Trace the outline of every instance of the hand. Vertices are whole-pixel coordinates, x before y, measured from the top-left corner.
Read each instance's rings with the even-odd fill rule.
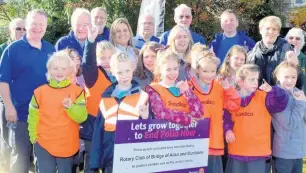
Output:
[[[17,113],[15,107],[12,105],[5,107],[5,117],[8,122],[11,122],[16,123],[18,119],[17,117]]]
[[[263,78],[263,84],[258,88],[261,90],[266,92],[270,92],[272,89],[272,88]]]
[[[221,80],[220,78],[220,83],[224,89],[228,89],[230,86],[229,82],[227,78],[222,78]]]
[[[180,91],[180,93],[183,93],[189,89],[189,86],[187,81],[181,81],[177,83],[176,87],[178,87]]]
[[[88,40],[91,42],[95,42],[95,40],[99,32],[99,30],[97,26],[91,26],[87,25],[88,35]]]
[[[287,60],[295,64],[296,65],[298,65],[299,61],[298,60],[297,54],[293,51],[289,51],[287,52],[286,53],[286,60]]]
[[[301,100],[306,101],[306,98],[304,92],[301,90],[293,92],[293,96],[298,100]]]
[[[141,105],[140,104],[139,108],[138,112],[139,110],[139,114],[142,118],[143,119],[148,119],[149,113],[149,107],[146,105]]]
[[[226,141],[227,143],[231,143],[235,142],[235,136],[233,132],[231,131],[233,130],[230,130],[226,132]]]
[[[63,103],[63,104],[66,109],[70,108],[72,104],[72,101],[69,95],[69,98],[64,98]]]

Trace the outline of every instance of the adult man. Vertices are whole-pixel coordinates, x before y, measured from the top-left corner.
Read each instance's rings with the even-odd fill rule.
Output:
[[[3,98],[5,106],[5,116],[7,121],[11,123],[10,134],[10,143],[12,150],[10,161],[11,167],[11,173],[29,173],[30,157],[32,146],[29,139],[27,120],[28,114],[29,104],[34,91],[40,85],[47,83],[46,74],[47,70],[46,65],[49,55],[55,51],[53,45],[43,40],[42,39],[46,31],[47,25],[47,16],[45,12],[41,10],[32,10],[27,14],[26,21],[26,35],[19,40],[9,45],[5,50],[2,56],[2,59],[0,63],[0,93]]]
[[[24,35],[26,30],[25,29],[25,23],[23,19],[19,18],[14,18],[9,24],[9,40],[6,42],[0,45],[0,56],[1,56],[5,48],[12,42],[20,39]]]
[[[109,36],[110,32],[108,28],[105,26],[107,21],[107,12],[105,8],[103,7],[97,7],[91,10],[91,23],[96,26],[99,30],[99,34],[96,39],[96,42],[99,42],[105,40],[109,41]]]
[[[244,46],[247,52],[251,50],[255,45],[255,42],[243,32],[237,31],[237,28],[239,24],[237,17],[234,12],[233,10],[228,9],[223,12],[221,16],[221,28],[223,29],[223,33],[219,33],[215,35],[215,38],[209,46],[213,48],[214,52],[218,58],[222,61],[224,60],[227,53],[230,48],[234,45],[239,45]]]
[[[144,44],[149,41],[153,41],[158,42],[160,41],[159,38],[158,38],[154,36],[155,24],[153,16],[149,14],[145,14],[141,16],[139,21],[140,25],[139,32],[133,39],[134,46],[138,49],[141,49]]]
[[[90,12],[86,9],[82,8],[76,8],[72,14],[71,18],[71,22],[72,30],[69,34],[60,38],[57,42],[55,46],[56,51],[62,50],[68,48],[70,48],[76,50],[80,56],[83,56],[83,54],[86,38],[87,40],[88,30],[88,26],[91,26]]]
[[[174,15],[174,20],[176,24],[181,25],[189,29],[192,22],[192,19],[191,8],[189,7],[185,4],[181,4],[174,10],[175,14]],[[194,43],[198,43],[199,42],[203,44],[207,43],[206,42],[205,38],[202,36],[190,30],[190,32]],[[170,31],[166,31],[161,37],[160,42],[161,44],[166,45],[168,44],[168,37],[170,33]]]

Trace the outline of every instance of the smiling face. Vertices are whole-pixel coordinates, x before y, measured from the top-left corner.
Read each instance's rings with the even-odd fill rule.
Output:
[[[71,73],[71,69],[69,67],[69,62],[64,60],[55,60],[51,65],[49,69],[49,73],[52,80],[53,79],[59,82],[64,80],[68,78]]]
[[[273,45],[275,42],[280,33],[280,28],[275,24],[269,21],[267,21],[262,27],[260,30],[260,33],[262,37],[263,43],[266,45]]]
[[[231,33],[236,32],[238,25],[238,21],[235,15],[236,14],[230,13],[224,13],[221,17],[221,28],[223,29],[225,33]]]
[[[128,43],[131,38],[131,33],[130,35],[129,27],[124,23],[119,23],[116,28],[115,31],[115,35],[114,39],[116,43],[117,44],[122,45],[120,46],[127,47],[128,45]]]
[[[129,60],[127,61],[118,62],[112,69],[112,73],[115,77],[118,82],[118,87],[122,89],[126,89],[130,88],[134,70],[134,65],[132,61]]]
[[[169,59],[168,62],[165,63],[161,65],[160,71],[161,77],[163,83],[169,86],[173,85],[178,77],[179,73],[179,64],[176,60],[172,59]]]
[[[12,40],[13,41],[21,39],[21,37],[23,37],[26,32],[25,25],[25,24],[24,20],[20,20],[15,23],[14,24],[10,29],[9,31],[10,37]]]
[[[208,63],[204,62],[204,59],[203,59],[199,61],[199,65],[200,65],[197,69],[197,73],[199,77],[199,80],[204,84],[208,85],[215,79],[217,70],[217,64],[212,63]]]
[[[237,70],[244,64],[245,64],[245,60],[246,60],[245,54],[241,52],[235,51],[229,59],[229,63],[231,68],[236,71]]]
[[[34,41],[40,41],[43,37],[45,34],[47,26],[47,20],[46,16],[45,16],[41,14],[35,13],[27,17],[26,24],[26,28],[27,38]]]
[[[150,36],[154,35],[154,21],[153,21],[154,19],[150,16],[144,16],[140,22],[140,34],[143,36]]]
[[[148,48],[145,52],[144,50],[143,57],[143,62],[146,69],[152,72],[153,72],[155,66],[156,58],[156,53],[153,51],[149,49]]]
[[[280,83],[281,86],[286,89],[290,90],[294,88],[296,84],[297,80],[297,70],[291,67],[285,67],[280,70],[279,71],[277,75],[277,78]]]
[[[181,9],[177,11],[177,15],[176,13],[174,19],[176,24],[183,26],[187,28],[189,28],[192,22],[192,15],[190,9],[186,8],[181,8]]]
[[[189,45],[190,39],[187,32],[184,30],[179,30],[176,34],[174,39],[174,43],[176,51],[180,53],[185,53]]]
[[[85,41],[88,35],[88,31],[87,26],[91,26],[90,20],[90,16],[87,14],[81,14],[77,17],[76,18],[74,23],[73,24],[73,28],[72,26],[75,35],[77,39],[81,41]]]

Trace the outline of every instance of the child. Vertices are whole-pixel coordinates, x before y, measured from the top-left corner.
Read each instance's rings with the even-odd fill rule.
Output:
[[[205,110],[205,114],[202,115],[203,117],[211,119],[210,128],[210,140],[208,166],[208,173],[223,173],[222,158],[223,153],[224,155],[224,148],[223,127],[222,123],[223,111],[223,107],[232,111],[237,111],[240,106],[240,98],[236,90],[232,87],[230,87],[229,83],[226,79],[219,81],[215,80],[218,64],[219,66],[220,61],[214,54],[206,50],[202,50],[204,51],[198,53],[194,58],[193,56],[191,66],[195,74],[190,81],[190,85],[196,95],[200,100]]]
[[[80,87],[70,82],[71,75],[75,74],[75,66],[73,62],[65,51],[59,51],[52,55],[47,64],[49,84],[42,85],[35,90],[29,106],[28,128],[30,136],[30,140],[34,145],[34,151],[37,158],[39,172],[49,173],[53,173],[57,171],[60,173],[71,173],[73,161],[73,157],[79,149],[79,124],[85,121],[87,117],[87,113],[85,105],[85,98],[84,93]]]
[[[244,47],[238,45],[234,45],[234,46],[230,48],[226,55],[224,60],[219,70],[219,74],[218,78],[225,78],[229,81],[231,86],[234,86],[235,82],[235,78],[236,72],[243,64],[245,64],[247,53]]]
[[[132,80],[135,67],[134,62],[126,54],[120,53],[115,53],[111,58],[110,66],[112,74],[117,78],[117,82],[112,85],[106,90],[102,96],[102,99],[100,103],[99,113],[97,119],[95,123],[95,130],[93,136],[92,142],[91,161],[91,168],[104,168],[103,173],[112,173],[113,163],[114,141],[116,128],[116,124],[117,120],[130,120],[147,119],[149,114],[148,107],[146,104],[148,97],[147,93],[141,90],[137,82]],[[132,107],[134,109],[129,109]]]
[[[86,94],[88,114],[88,118],[82,125],[80,132],[80,137],[84,140],[85,144],[85,173],[93,172],[90,169],[90,163],[91,143],[95,120],[97,116],[102,93],[111,85],[116,81],[116,80],[110,71],[110,60],[111,56],[115,53],[115,48],[110,42],[106,41],[102,41],[96,44],[95,40],[98,34],[98,29],[94,27],[88,27],[88,37],[85,43],[84,55],[83,56],[82,69],[86,87]]]
[[[295,64],[291,62],[287,61],[283,61],[280,65],[278,65],[274,72],[276,78],[281,87],[286,91],[289,96],[289,101],[285,110],[282,112],[274,114],[272,118],[272,122],[275,132],[273,138],[273,151],[272,153],[275,158],[274,165],[275,163],[275,169],[277,173],[302,173],[303,165],[303,159],[306,155],[305,144],[306,146],[306,119],[305,115],[306,101],[305,95],[303,91],[296,88],[295,87],[297,79],[299,67]]]
[[[158,57],[155,69],[155,74],[162,80],[158,83],[154,83],[146,87],[146,90],[149,95],[150,103],[152,111],[157,119],[164,119],[178,124],[185,125],[189,125],[192,121],[200,118],[203,114],[202,104],[189,87],[187,81],[180,81],[176,83],[179,73],[180,60],[179,56],[168,49],[168,50],[158,53]]]
[[[170,33],[168,42],[169,48],[170,49],[179,56],[180,60],[180,66],[178,80],[188,80],[188,76],[186,72],[186,69],[185,64],[190,53],[190,51],[193,45],[193,43],[191,35],[189,29],[186,28],[180,25],[177,25],[173,27]]]
[[[272,87],[264,81],[264,83],[258,88],[262,90],[257,90],[259,76],[260,74],[258,65],[246,64],[239,69],[236,74],[236,80],[239,88],[238,91],[241,98],[241,106],[238,112],[229,115],[229,112],[225,110],[224,115],[224,131],[226,135],[226,140],[228,143],[228,160],[226,169],[226,173],[265,173],[266,159],[270,159],[271,153],[271,120],[272,118],[270,114],[278,113],[284,110],[288,102],[288,97],[284,90],[276,86]]]
[[[156,57],[157,51],[163,47],[161,44],[154,42],[147,42],[142,48],[140,51],[137,67],[137,68],[135,71],[135,80],[139,83],[141,88],[143,89],[154,81],[154,77],[153,73],[156,62]]]
[[[79,54],[78,54],[76,50],[68,48],[64,50],[69,54],[69,56],[73,61],[75,65],[76,71],[74,75],[72,77],[71,82],[78,85],[79,86],[83,89],[85,88],[85,83],[82,73],[81,62],[81,58]]]
[[[133,32],[129,23],[127,19],[125,18],[117,18],[112,24],[110,30],[110,42],[116,47],[116,51],[119,52],[125,53],[132,59],[136,66],[138,60],[136,50],[133,45],[132,41],[133,37]]]

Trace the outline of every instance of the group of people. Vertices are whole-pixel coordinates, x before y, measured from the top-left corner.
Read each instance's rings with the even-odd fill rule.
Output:
[[[182,3],[174,11],[175,26],[159,38],[154,35],[154,19],[151,14],[146,13],[140,16],[140,31],[135,37],[127,19],[119,18],[112,22],[110,29],[106,27],[107,13],[105,8],[97,7],[90,11],[82,8],[75,9],[71,17],[71,30],[69,34],[60,38],[54,46],[43,40],[47,27],[48,18],[44,10],[31,10],[24,19],[13,19],[9,26],[10,40],[0,46],[1,53],[0,68],[0,79],[1,111],[1,153],[5,159],[5,170],[10,173],[28,173],[32,149],[37,162],[37,172],[42,173],[72,173],[76,160],[84,150],[84,173],[97,172],[101,169],[105,173],[111,173],[113,166],[114,138],[116,131],[116,122],[121,120],[162,119],[185,126],[205,118],[210,118],[210,132],[208,166],[208,173],[269,173],[272,166],[275,173],[302,173],[302,160],[306,153],[306,119],[305,115],[306,99],[304,92],[306,57],[301,51],[304,44],[304,35],[302,29],[292,28],[284,39],[280,37],[281,21],[279,17],[269,16],[262,19],[258,25],[262,40],[257,43],[243,32],[237,31],[238,17],[233,10],[226,10],[219,16],[222,30],[211,43],[207,44],[204,37],[190,29],[192,18],[191,8]]]

